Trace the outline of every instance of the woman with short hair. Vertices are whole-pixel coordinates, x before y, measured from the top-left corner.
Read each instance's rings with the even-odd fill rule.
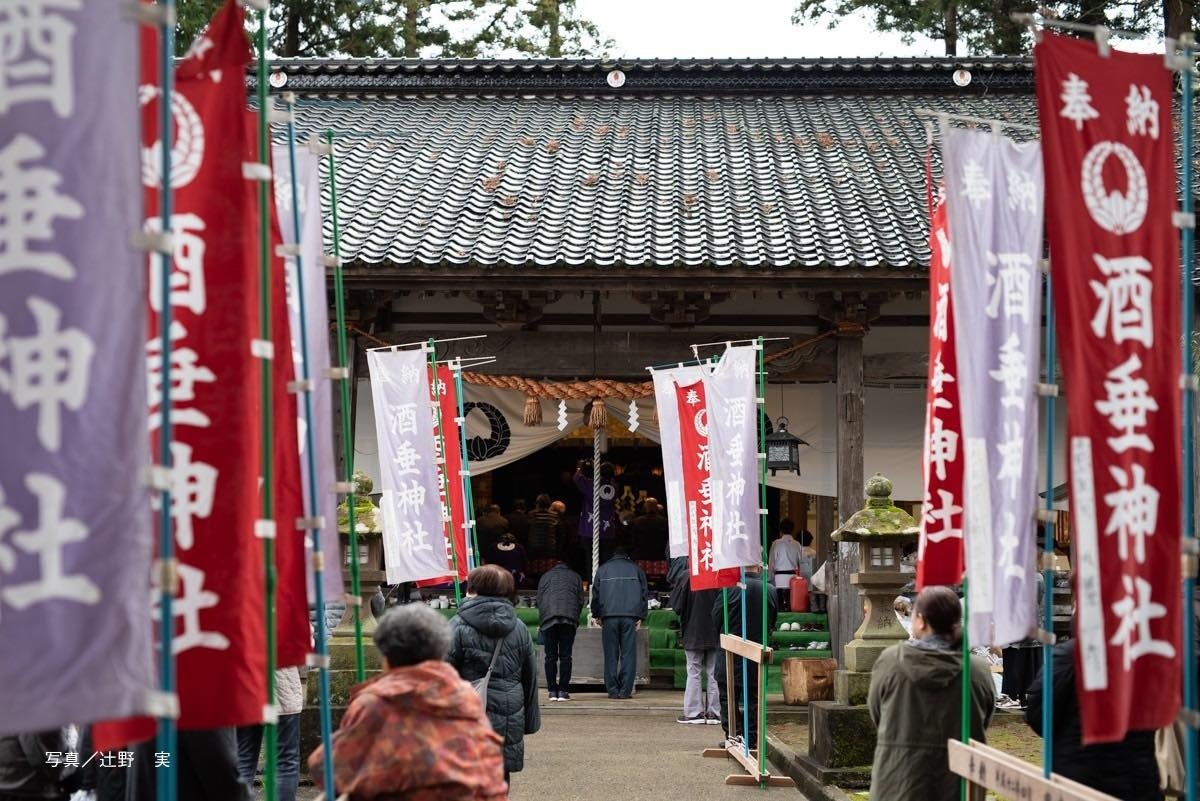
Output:
[[[395,607],[379,620],[373,639],[384,658],[386,673],[354,689],[348,708],[332,741],[336,790],[326,794],[327,799],[347,794],[352,801],[507,801],[501,742],[485,717],[483,705],[471,685],[462,680],[445,660],[451,639],[451,627],[443,617],[422,603]],[[321,746],[308,758],[309,773],[319,789],[324,783]]]
[[[518,619],[513,603],[515,588],[512,573],[496,565],[484,565],[469,572],[467,583],[467,596],[452,622],[452,636],[448,659],[465,681],[474,682],[491,673],[487,692],[486,711],[493,727],[504,739],[504,763],[506,775],[522,770],[524,761],[524,736],[536,732],[541,727],[537,695],[537,675],[534,646],[527,627]]]
[[[959,778],[948,769],[947,740],[960,738],[962,663],[962,606],[956,594],[945,586],[926,587],[917,598],[912,613],[912,640],[889,647],[879,657],[872,670],[868,701],[870,714],[878,729],[870,792],[871,798],[885,798],[889,801],[957,801],[961,792]],[[971,737],[985,742],[984,732],[994,712],[995,690],[989,668],[984,661],[972,655],[970,663]]]

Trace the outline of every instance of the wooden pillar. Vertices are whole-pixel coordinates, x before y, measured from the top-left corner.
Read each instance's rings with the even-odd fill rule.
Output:
[[[840,324],[837,336],[837,431],[838,477],[837,492],[839,525],[864,505],[864,401],[865,397],[863,343],[866,330],[864,325]],[[827,581],[831,578],[830,599],[832,648],[840,664],[844,666],[844,646],[852,640],[854,632],[862,622],[863,614],[856,587],[849,580],[858,567],[857,545],[853,543],[840,543],[834,551],[836,569],[826,571]]]
[[[836,527],[835,510],[835,498],[827,496],[815,496],[816,502],[816,517],[814,534],[816,543],[818,566],[829,558],[832,543],[830,536]]]

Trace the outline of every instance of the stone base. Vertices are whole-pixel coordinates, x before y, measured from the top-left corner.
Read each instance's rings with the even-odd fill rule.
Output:
[[[866,706],[850,706],[828,701],[818,701],[809,705],[809,759],[823,769],[862,769],[872,764],[876,741],[876,730]]]
[[[834,672],[833,698],[836,703],[846,706],[866,705],[869,689],[871,676],[870,672],[859,672],[851,670],[838,670]]]
[[[882,640],[866,640],[857,638],[846,645],[844,651],[846,668],[851,671],[867,674],[873,669],[875,663],[884,650],[898,642],[892,639]]]

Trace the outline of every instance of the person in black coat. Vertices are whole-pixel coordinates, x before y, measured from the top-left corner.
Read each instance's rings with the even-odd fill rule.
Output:
[[[687,672],[682,714],[676,722],[686,724],[720,724],[720,705],[717,687],[716,667],[720,652],[720,631],[711,614],[713,607],[720,603],[720,590],[714,589],[692,591],[690,585],[690,573],[684,560],[678,560],[683,562],[683,570],[675,569],[671,571],[670,605],[680,619],[680,642],[685,652]],[[707,697],[702,690],[702,679],[707,676]]]
[[[545,672],[550,701],[570,701],[569,687],[572,671],[572,652],[581,612],[585,602],[581,577],[560,558],[554,566],[542,576],[537,587],[536,605],[539,612],[539,633],[545,648]]]
[[[488,685],[486,710],[493,729],[504,738],[504,758],[506,775],[523,770],[524,760],[524,735],[536,733],[540,729],[535,652],[528,628],[518,619],[512,600],[515,590],[512,574],[497,565],[485,565],[470,571],[467,581],[467,596],[452,621],[452,638],[447,660],[465,681],[474,682],[487,674],[498,646],[500,651]]]
[[[1159,771],[1155,755],[1155,731],[1130,731],[1123,741],[1086,746],[1082,745],[1082,726],[1076,688],[1074,642],[1066,642],[1053,647],[1054,728],[1052,748],[1054,773],[1126,801],[1162,801],[1163,794],[1159,787]],[[1042,737],[1043,671],[1039,670],[1028,692],[1028,706],[1025,713],[1026,723]]]
[[[632,697],[636,678],[637,648],[636,633],[648,611],[646,598],[647,580],[644,572],[629,558],[624,541],[618,545],[615,555],[598,568],[592,590],[591,614],[601,624],[605,685],[610,698],[627,699]]]
[[[774,630],[778,615],[778,604],[775,592],[768,591],[763,579],[761,566],[746,567],[745,584],[747,630],[745,639],[762,644],[762,612],[765,594],[767,605],[767,634]],[[749,724],[748,731],[743,731],[743,675],[741,658],[734,658],[737,725],[744,738],[755,748],[758,735],[758,665],[747,659],[748,685],[748,712]],[[718,659],[716,675],[720,701],[720,721],[728,739],[730,705],[727,696],[727,676],[725,655],[721,654]],[[729,634],[742,637],[742,592],[736,588],[729,588],[728,595]],[[724,605],[719,594],[712,609],[712,621],[719,628],[724,626]]]
[[[642,505],[642,513],[632,521],[630,533],[636,559],[649,561],[660,560],[668,545],[669,535],[669,526],[666,517],[662,514],[657,500],[649,497]]]
[[[24,733],[0,737],[0,799],[18,801],[25,799],[45,799],[49,801],[65,801],[79,785],[82,778],[77,765],[67,765],[64,757],[68,749],[62,730]]]
[[[177,751],[171,758],[176,767],[179,801],[251,801],[251,790],[239,777],[238,769],[236,729],[231,727],[206,730],[181,730],[177,732]],[[155,780],[161,770],[156,768],[156,743],[152,740],[134,746],[134,760],[128,774],[127,797],[130,801],[153,801],[156,791]]]

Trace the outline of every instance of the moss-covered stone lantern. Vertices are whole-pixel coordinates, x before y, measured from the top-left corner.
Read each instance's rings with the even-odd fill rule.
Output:
[[[384,573],[380,568],[382,561],[382,516],[370,497],[373,487],[372,479],[363,471],[354,471],[355,494],[342,501],[337,509],[344,583],[346,594],[352,594],[351,555],[350,548],[348,503],[354,506],[358,552],[355,556],[360,566],[360,591],[358,596],[362,598],[361,617],[364,631],[374,630],[375,622],[370,610],[370,600],[377,592],[384,579]],[[352,609],[347,611],[338,630],[341,634],[348,631],[352,623]]]
[[[915,518],[892,503],[892,483],[881,474],[876,474],[866,482],[867,499],[864,508],[854,514],[831,536],[837,542],[857,542],[859,549],[859,571],[851,576],[851,582],[858,587],[864,610],[864,619],[853,640],[845,646],[845,667],[851,672],[868,675],[883,649],[908,639],[908,634],[899,622],[893,610],[894,599],[912,576],[900,572],[902,547],[917,541],[919,528]]]

